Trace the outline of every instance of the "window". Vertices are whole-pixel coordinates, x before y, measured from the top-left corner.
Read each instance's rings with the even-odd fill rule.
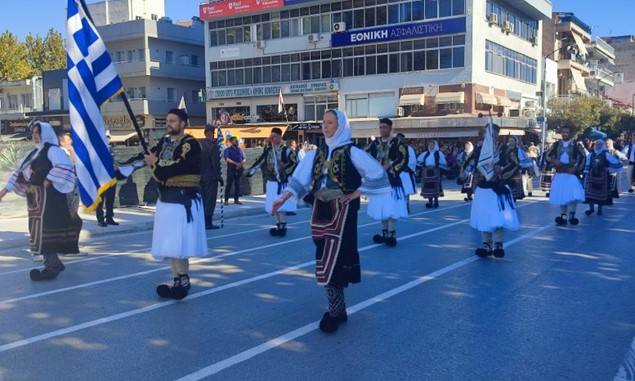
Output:
[[[137,59],[142,62],[145,61],[145,49],[138,49],[137,52]]]
[[[501,75],[522,81],[532,83],[536,83],[537,60],[503,46],[490,41],[486,39],[485,64],[485,70],[492,73]]]
[[[304,100],[304,120],[322,120],[324,113],[327,109],[332,109],[338,107],[337,102],[337,97],[306,97]]]
[[[155,21],[159,20],[158,19],[158,16],[155,14],[151,14],[151,19]]]
[[[166,53],[165,58],[166,56],[165,62],[169,64],[175,63],[174,62],[174,52],[172,51],[166,51]]]
[[[22,104],[24,108],[31,108],[31,95],[29,94],[21,94],[21,98]]]
[[[346,95],[345,106],[347,116],[352,117],[368,117],[369,110],[368,107],[368,94],[362,94],[360,95]]]
[[[197,55],[191,55],[190,60],[190,62],[192,66],[199,66],[198,57]]]
[[[170,102],[174,102],[175,100],[175,89],[173,88],[167,88],[167,101]]]
[[[18,104],[18,99],[17,95],[10,95],[8,96],[9,102],[9,108],[10,110],[14,110],[18,109],[19,105]]]

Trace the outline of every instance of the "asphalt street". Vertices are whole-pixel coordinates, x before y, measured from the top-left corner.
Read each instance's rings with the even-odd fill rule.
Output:
[[[364,204],[359,215],[359,242],[363,281],[345,290],[349,319],[334,335],[320,332],[316,326],[327,305],[324,291],[314,279],[314,251],[308,223],[310,208],[300,209],[297,216],[288,218],[289,228],[286,238],[269,236],[273,218],[262,215],[227,220],[225,229],[208,231],[210,257],[191,261],[192,290],[184,301],[162,300],[154,293],[157,284],[170,280],[169,263],[154,261],[149,254],[151,231],[97,237],[82,243],[86,257],[65,259],[67,269],[53,282],[32,283],[27,273],[38,265],[24,249],[0,251],[0,380],[333,380],[617,380],[635,334],[635,259],[633,251],[635,196],[626,193],[601,215],[584,216],[584,205],[578,207],[580,226],[557,227],[553,221],[560,211],[540,196],[518,202],[521,230],[505,234],[506,257],[479,259],[472,254],[480,244],[480,234],[468,226],[470,207],[456,191],[450,191],[438,209],[426,209],[420,197],[412,198],[410,220],[398,222],[398,247],[372,244],[372,236],[379,231],[379,224],[366,217]]]

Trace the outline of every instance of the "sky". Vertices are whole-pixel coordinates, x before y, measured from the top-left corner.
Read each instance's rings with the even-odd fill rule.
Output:
[[[19,40],[23,40],[29,32],[45,36],[49,29],[53,28],[65,35],[65,11],[68,0],[0,0],[1,7],[0,18],[0,33],[9,30],[18,36]],[[592,28],[593,36],[604,36],[635,35],[635,26],[632,22],[632,18],[635,13],[635,0],[603,0],[599,2],[595,0],[552,0],[553,10],[557,12],[572,12],[580,19]],[[174,21],[189,20],[193,16],[198,15],[198,6],[202,0],[165,0],[166,15]],[[99,0],[85,0],[89,3],[99,2]]]

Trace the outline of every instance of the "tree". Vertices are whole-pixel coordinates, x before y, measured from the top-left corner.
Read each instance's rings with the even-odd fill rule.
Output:
[[[44,39],[38,35],[34,36],[30,33],[26,36],[25,44],[27,51],[27,63],[32,67],[33,74],[40,75],[45,71],[66,68],[66,55],[64,41],[61,34],[53,29],[50,29]]]
[[[45,61],[45,49],[44,40],[38,35],[33,36],[30,32],[26,37],[25,41],[25,45],[27,52],[27,61],[29,65],[32,69],[34,74],[41,75],[42,71]]]
[[[583,96],[572,98],[552,98],[549,102],[548,124],[550,129],[554,129],[560,126],[568,125],[576,127],[578,133],[579,133],[590,127],[595,127],[611,135],[615,135],[615,126],[620,119],[620,111],[608,105],[601,99],[593,97]]]
[[[65,42],[61,33],[52,28],[48,32],[44,41],[44,64],[42,68],[43,71],[54,70],[66,68],[67,64],[67,54],[65,48]]]
[[[29,65],[27,59],[27,50],[24,44],[20,42],[14,34],[7,30],[0,35],[0,82],[18,80],[26,78],[32,73],[32,69]]]

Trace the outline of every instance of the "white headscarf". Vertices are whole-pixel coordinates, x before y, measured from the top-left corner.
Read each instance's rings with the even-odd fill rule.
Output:
[[[434,152],[439,151],[439,146],[437,141],[436,140],[432,140],[429,144],[428,142],[428,152],[429,150],[429,145],[430,143],[434,143],[434,147],[433,151],[430,152]]]
[[[337,115],[338,126],[336,132],[331,138],[325,137],[325,141],[329,148],[332,149],[351,143],[352,130],[349,123],[345,113],[337,109],[331,109],[326,112],[333,112]]]
[[[52,145],[58,146],[59,144],[58,138],[54,130],[50,124],[43,122],[35,121],[32,126],[33,129],[38,124],[40,128],[40,143],[35,145],[38,150],[42,149],[45,143],[48,143]]]
[[[593,149],[596,154],[600,154],[603,151],[607,151],[606,145],[604,140],[600,139],[597,139],[594,143]],[[597,142],[601,143],[601,145],[600,149],[596,149],[595,144],[595,143],[599,143]]]

